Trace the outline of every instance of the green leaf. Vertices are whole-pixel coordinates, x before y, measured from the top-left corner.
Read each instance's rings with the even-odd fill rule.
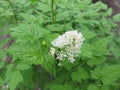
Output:
[[[107,27],[111,24],[109,23],[107,18],[104,17],[100,19],[101,24],[105,27]]]
[[[37,9],[43,12],[44,13],[48,12],[49,10],[50,12],[50,7],[51,9],[50,5],[51,4],[47,2],[47,4],[40,2],[42,3],[38,3]]]
[[[89,76],[86,70],[82,68],[79,68],[77,71],[73,72],[71,76],[73,81],[81,82],[81,81],[89,78]]]
[[[119,52],[120,54],[120,47],[115,44],[113,43],[115,42],[113,42],[110,48],[111,53],[113,54],[115,58],[119,59],[120,55]]]
[[[106,58],[107,57],[96,57],[88,59],[87,64],[91,66],[103,64],[105,62]]]
[[[64,25],[54,24],[50,25],[48,25],[47,28],[49,31],[60,32],[64,31]]]
[[[30,68],[30,65],[26,64],[17,64],[16,68],[19,70],[25,70]]]
[[[43,24],[44,22],[44,17],[43,16],[45,15],[40,14],[37,18],[37,20],[39,24]]]
[[[5,62],[0,60],[0,69],[4,68],[5,64]]]
[[[99,87],[98,87],[94,85],[89,85],[87,89],[88,90],[100,90]]]
[[[94,46],[93,51],[93,52],[95,56],[99,56],[108,55],[109,53],[108,48],[107,47],[111,39],[109,38],[103,38],[99,39],[94,41],[96,42],[93,42],[93,48]],[[99,47],[99,48],[98,49],[98,47]]]
[[[54,58],[49,55],[45,55],[45,60],[42,64],[42,66],[45,70],[54,75],[54,67],[55,63]]]
[[[92,49],[93,51],[93,46],[89,44],[83,43],[81,50],[80,57],[85,58],[93,58],[93,52]]]
[[[67,71],[60,70],[62,71],[58,71],[63,74],[56,75],[55,80],[56,83],[65,83],[63,82],[67,80],[71,77],[69,77],[71,72],[69,71],[65,72]],[[57,74],[57,73],[56,72],[56,74]]]
[[[29,62],[28,65],[29,63],[36,64],[42,64],[44,60],[44,54],[43,53],[45,52],[45,48],[44,50],[41,50],[40,44],[41,45],[38,41],[38,43],[33,43],[35,44],[28,43],[21,41],[19,43],[15,44],[12,46],[11,47],[8,51],[9,51],[9,53],[13,54],[13,57],[18,58],[21,60],[28,61]],[[18,47],[20,48],[17,48]]]
[[[74,90],[72,89],[76,90],[72,85],[66,84],[65,85],[59,84],[50,84],[48,85],[49,89],[50,90]]]
[[[16,70],[12,75],[10,82],[10,90],[15,90],[15,89],[19,83],[23,81],[22,75],[21,75],[20,71]]]
[[[7,67],[7,70],[5,76],[5,82],[9,82],[9,80],[10,80],[12,75],[15,70],[14,65],[13,64],[9,64]]]
[[[99,89],[102,90],[112,90],[107,86],[103,86]]]
[[[2,17],[7,16],[8,17],[14,15],[12,11],[11,13],[11,10],[4,10],[0,16]]]
[[[32,23],[36,21],[37,20],[35,16],[33,15],[26,14],[24,13],[20,13],[20,16],[23,17],[25,23]]]
[[[49,33],[49,31],[48,31],[44,28],[42,27],[38,24],[30,23],[32,24],[22,24],[18,26],[20,27],[17,27],[13,28],[13,32],[11,34],[13,37],[21,40],[25,40],[33,42],[37,40],[38,40],[44,36],[44,35]]]
[[[0,86],[3,86],[5,82],[4,81],[0,76]]]
[[[86,41],[87,40],[93,38],[96,36],[96,33],[93,32],[88,30],[84,30],[82,31],[81,31]]]
[[[99,86],[93,85],[89,85],[87,89],[88,90],[110,90],[110,88],[106,86]]]
[[[95,3],[94,6],[94,8],[95,6],[98,11],[102,9],[105,10],[107,9],[107,5],[103,3],[102,3],[99,1]],[[92,4],[91,6],[93,6]]]
[[[120,22],[120,14],[117,14],[113,16],[113,21],[116,22]]]
[[[32,63],[37,65],[38,64],[42,64],[44,61],[44,56],[37,56],[39,57],[35,56],[34,58],[30,60]]]
[[[4,59],[6,56],[6,52],[4,52],[1,48],[0,51],[0,61]],[[1,45],[1,41],[0,43]],[[0,66],[1,68],[1,64]]]
[[[90,5],[91,1],[92,0],[79,0],[81,1],[77,3],[80,3],[78,4],[80,9],[85,9]]]
[[[51,34],[47,34],[45,38],[48,42],[51,42],[60,35],[56,33],[49,33]],[[51,44],[52,43],[50,43],[50,44]]]
[[[34,72],[33,73],[32,67],[31,69],[27,69],[21,72],[23,79],[23,84],[28,87],[33,87],[35,83],[34,84],[33,78],[37,78],[33,76]],[[39,76],[38,78],[40,79]],[[37,74],[36,73],[36,75],[37,75]]]
[[[69,17],[70,15],[67,10],[65,11],[59,11],[59,13],[55,16],[57,17],[57,21],[64,20],[69,20],[70,18]]]
[[[111,8],[107,10],[106,15],[110,16],[112,13],[112,8]]]
[[[102,66],[98,66],[96,69],[95,67],[95,70],[91,72],[91,77],[95,79],[101,80],[102,81],[104,85],[110,85],[114,82],[119,78],[120,78],[120,65],[106,65]]]

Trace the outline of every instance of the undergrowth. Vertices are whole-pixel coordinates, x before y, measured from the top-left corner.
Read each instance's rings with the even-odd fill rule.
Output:
[[[117,24],[120,20],[120,14],[114,15],[116,16],[111,16],[112,12],[112,9],[107,7],[104,3],[98,2],[93,4],[91,0],[0,0],[0,37],[7,35],[10,37],[1,39],[0,40],[0,90],[35,90],[39,88],[42,90],[120,90],[120,33],[116,36],[114,32],[116,29]],[[60,61],[53,56],[50,55],[50,49],[53,45],[50,43],[59,36],[66,32],[72,30],[76,30],[82,33],[84,38],[83,44],[82,44],[79,55],[75,58],[75,62],[71,63],[67,60],[61,61],[61,65],[59,65]],[[14,43],[10,46],[4,46],[12,40]]]

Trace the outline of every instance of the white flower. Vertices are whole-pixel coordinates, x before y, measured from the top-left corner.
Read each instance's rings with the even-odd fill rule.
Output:
[[[62,66],[62,64],[60,63],[58,63],[58,66]]]
[[[8,90],[9,86],[8,85],[4,85],[3,87],[2,85],[2,90]]]
[[[55,52],[55,49],[51,47],[50,50],[50,55],[54,56]]]
[[[80,53],[80,49],[82,44],[84,40],[84,39],[81,33],[76,30],[72,31],[68,31],[66,32],[62,35],[61,35],[57,38],[51,42],[52,45],[60,49],[60,50],[56,52],[57,54],[57,58],[55,59],[64,60],[66,57],[72,64],[75,60],[75,57],[79,55],[77,54]]]
[[[58,51],[56,54],[56,56],[57,54],[56,59],[63,60],[67,57],[66,53],[65,52],[61,50],[62,51]]]

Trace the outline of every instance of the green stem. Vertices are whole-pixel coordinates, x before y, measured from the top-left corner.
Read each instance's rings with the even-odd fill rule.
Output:
[[[87,62],[85,61],[81,63],[80,63],[74,68],[73,69],[73,70],[77,70],[79,66],[80,67],[81,67]]]
[[[52,23],[55,23],[55,6],[54,5],[55,1],[53,0],[52,1]]]
[[[13,10],[14,18],[16,24],[17,22],[17,15],[14,9],[14,7],[11,1],[9,0],[8,1],[10,5]]]

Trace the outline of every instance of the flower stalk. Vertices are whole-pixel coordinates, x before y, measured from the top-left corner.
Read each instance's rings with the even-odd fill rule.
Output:
[[[55,23],[55,17],[56,19],[55,14],[55,8],[56,10],[55,4],[55,0],[52,0],[52,23]]]

